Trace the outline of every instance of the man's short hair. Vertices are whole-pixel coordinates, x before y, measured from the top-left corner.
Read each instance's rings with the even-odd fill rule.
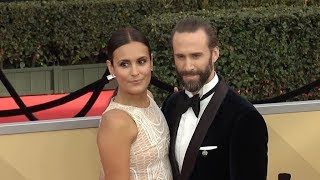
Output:
[[[173,37],[176,32],[181,33],[191,33],[195,32],[200,29],[204,30],[205,34],[206,33],[208,41],[208,47],[211,49],[217,47],[219,42],[218,41],[217,32],[215,28],[216,27],[211,26],[208,22],[198,17],[192,16],[193,17],[188,17],[178,22],[174,28],[171,33],[171,46],[172,44]]]

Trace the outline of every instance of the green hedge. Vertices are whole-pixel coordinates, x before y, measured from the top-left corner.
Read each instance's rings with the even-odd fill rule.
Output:
[[[226,9],[237,8],[242,7],[240,8],[247,7],[260,7],[265,6],[263,7],[278,5],[297,6],[309,6],[320,5],[320,1],[318,0],[308,0],[306,3],[305,0],[215,0],[211,1],[209,0],[207,4],[200,3],[200,7],[202,7],[208,9],[219,9],[223,8]],[[206,0],[201,0],[204,1]]]
[[[177,20],[184,16],[195,15],[206,18],[218,28],[221,45],[221,55],[217,68],[226,78],[234,89],[250,100],[264,99],[288,92],[319,78],[320,70],[319,54],[320,32],[320,13],[319,7],[309,7],[305,8],[299,7],[274,6],[269,8],[248,8],[213,11],[203,11],[183,13],[177,13],[158,15],[163,13],[181,10],[164,0],[160,1],[136,0],[130,1],[122,0],[95,0],[91,1],[72,1],[60,2],[56,1],[44,2],[0,3],[0,63],[4,62],[5,66],[19,67],[22,61],[28,66],[44,66],[48,64],[56,64],[65,65],[84,63],[95,63],[96,56],[102,53],[110,33],[120,27],[131,25],[136,25],[148,35],[155,53],[156,75],[166,82],[175,84],[175,74],[169,46],[170,31]],[[311,92],[307,97],[299,97],[299,99],[319,99],[319,90]],[[159,102],[165,97],[166,93],[158,92]],[[188,9],[189,4],[183,4],[185,9],[192,11],[195,9]],[[152,14],[159,14],[149,17]]]
[[[51,65],[54,64],[66,65],[82,63],[94,63],[94,59],[100,52],[104,48],[108,38],[112,32],[120,27],[139,24],[146,16],[157,13],[171,12],[174,11],[174,7],[164,1],[134,0],[100,0],[84,1],[55,1],[8,3],[0,3],[0,59],[6,68],[15,68],[20,67],[20,63],[25,63],[27,67]],[[185,5],[184,8],[189,8]]]
[[[205,9],[214,9],[219,8],[219,9],[223,8],[227,9],[231,8],[248,7],[258,7],[262,6],[283,5],[290,5],[288,6],[295,5],[301,6],[304,5],[318,5],[320,4],[320,0],[265,0],[151,0],[147,2],[142,2],[150,5],[150,1],[152,5],[155,2],[163,4],[161,7],[156,6],[155,9],[164,7],[167,8],[170,6],[175,8],[175,11],[179,9],[179,8],[186,9],[186,5],[190,8]],[[30,0],[2,0],[1,2],[25,2]],[[46,0],[47,2],[50,1],[76,1],[74,0]],[[44,1],[42,0],[32,0],[31,1]]]
[[[11,68],[44,66],[57,64],[64,65],[90,63],[100,62],[106,56],[100,56],[107,40],[111,32],[120,27],[130,25],[141,27],[141,22],[148,16],[155,14],[161,14],[169,12],[186,11],[194,11],[198,8],[197,3],[204,0],[176,0],[172,1],[166,0],[94,0],[86,1],[76,0],[58,1],[50,0],[48,1],[42,1],[7,3],[0,3],[0,67]],[[244,6],[264,4],[268,2],[270,4],[274,3],[297,2],[296,0],[232,0],[228,1],[222,0],[208,1],[213,8],[234,7],[234,5]],[[308,2],[314,2],[314,0]]]
[[[146,25],[144,31],[149,33],[152,44],[152,48],[156,51],[155,58],[155,74],[163,80],[172,84],[176,84],[176,81],[172,58],[169,46],[170,33],[176,21],[182,17],[194,15],[206,18],[210,22],[217,27],[219,36],[221,53],[216,69],[228,80],[230,85],[242,95],[246,97],[250,100],[259,100],[277,96],[281,94],[289,92],[320,78],[320,7],[299,8],[295,7],[276,6],[271,8],[263,8],[236,10],[216,11],[215,12],[203,11],[188,13],[168,14],[158,17],[151,17],[145,20]],[[295,99],[319,99],[320,93],[319,89]],[[161,92],[164,94],[159,93],[161,98],[165,97],[165,93]]]

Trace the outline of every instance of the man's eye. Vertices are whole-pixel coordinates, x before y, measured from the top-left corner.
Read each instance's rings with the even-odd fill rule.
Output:
[[[201,57],[201,55],[199,54],[193,54],[192,57],[193,59],[197,59]]]
[[[182,55],[177,55],[176,58],[179,59],[183,59],[185,57]]]

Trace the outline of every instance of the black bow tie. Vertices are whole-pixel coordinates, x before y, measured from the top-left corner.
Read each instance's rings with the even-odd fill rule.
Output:
[[[200,101],[206,98],[211,95],[211,94],[215,92],[215,87],[216,89],[217,85],[214,87],[209,91],[201,97],[201,99],[200,100],[199,94],[197,94],[190,98],[189,97],[188,95],[184,93],[184,101],[185,101],[182,105],[181,110],[182,108],[182,113],[184,113],[189,109],[187,108],[192,107],[193,110],[196,116],[197,117],[198,117],[200,109]]]
[[[189,98],[189,96],[184,93],[184,99],[185,101],[184,106],[182,111],[183,113],[186,112],[189,107],[193,107],[192,108],[196,116],[198,117],[198,116],[200,109],[200,101],[199,94],[194,95],[193,97]]]

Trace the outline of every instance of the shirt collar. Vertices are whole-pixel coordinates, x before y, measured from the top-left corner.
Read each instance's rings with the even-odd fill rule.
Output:
[[[198,93],[200,98],[214,87],[215,87],[219,80],[218,75],[217,77],[216,71],[214,77],[214,78],[207,83],[200,89]],[[193,97],[193,95],[190,91],[186,90],[185,89],[185,93],[190,97]]]

